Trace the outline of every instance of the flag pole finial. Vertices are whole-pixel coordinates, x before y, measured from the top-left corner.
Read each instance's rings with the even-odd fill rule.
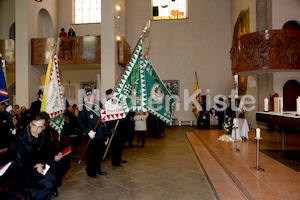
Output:
[[[140,39],[142,39],[147,36],[150,30],[150,20],[148,20],[148,21],[143,27],[142,34],[141,32]]]

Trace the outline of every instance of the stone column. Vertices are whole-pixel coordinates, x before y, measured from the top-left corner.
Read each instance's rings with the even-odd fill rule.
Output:
[[[268,30],[272,29],[272,0],[256,0],[256,16],[257,31]]]
[[[16,32],[15,53],[15,65],[16,65],[15,69],[16,79],[16,104],[27,106],[30,106],[29,97],[29,77],[30,55],[31,55],[30,50],[29,41],[30,43],[28,32],[29,34],[29,23],[28,19],[29,13],[29,4],[28,0],[16,0],[15,5],[16,29],[15,34]]]
[[[105,91],[110,88],[114,87],[116,80],[116,73],[118,65],[117,62],[117,46],[115,34],[115,0],[111,0],[107,1],[102,1],[101,4],[101,88],[100,86],[101,94],[101,101],[105,96]]]

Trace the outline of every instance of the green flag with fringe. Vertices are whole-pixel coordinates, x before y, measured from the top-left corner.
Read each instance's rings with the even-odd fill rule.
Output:
[[[147,112],[146,106],[147,102],[146,95],[145,74],[143,68],[143,52],[142,41],[141,39],[130,60],[129,64],[128,64],[120,81],[114,92],[113,96],[114,96],[120,100],[120,105],[121,105],[126,116],[129,111],[138,112]]]
[[[170,125],[172,125],[173,121],[173,114],[176,102],[175,100],[167,89],[164,84],[159,77],[151,63],[148,57],[146,56],[144,64],[145,77],[146,83],[146,90],[148,102],[147,107],[148,112],[154,115],[166,123]]]

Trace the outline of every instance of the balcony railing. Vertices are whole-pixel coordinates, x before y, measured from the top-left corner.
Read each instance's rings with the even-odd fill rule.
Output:
[[[59,60],[59,64],[100,64],[101,60],[100,36],[85,36],[81,37],[63,37],[57,39],[57,46],[56,51]],[[43,65],[48,64],[54,45],[56,38],[37,38],[31,40],[32,54],[31,65]]]

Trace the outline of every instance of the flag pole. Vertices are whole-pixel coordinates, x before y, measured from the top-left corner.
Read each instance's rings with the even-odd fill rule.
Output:
[[[111,137],[108,144],[102,159],[104,160],[108,152],[110,146],[113,138],[115,134],[115,132],[114,132]],[[119,122],[119,121],[118,119],[114,129],[115,131],[117,129]]]
[[[148,21],[143,27],[143,29],[138,41],[132,53],[125,66],[123,71],[120,75],[113,89],[112,95],[114,93],[125,72],[128,65],[138,46],[141,40],[149,33],[150,27],[150,20],[148,20]],[[108,144],[104,154],[103,158],[104,160],[111,144],[114,134],[115,133],[113,133]],[[118,126],[119,122],[119,119],[116,124],[114,129],[116,130]]]
[[[195,76],[198,87],[199,87],[198,78],[196,70],[195,72]],[[200,95],[198,94],[200,102],[198,103],[202,103],[202,98],[200,93]]]
[[[87,143],[83,153],[80,158],[80,161],[79,159],[78,164],[81,164],[82,161],[88,147],[91,141],[91,139],[90,137]],[[96,131],[96,130],[101,120],[101,116],[100,116],[93,130],[95,133]]]
[[[148,32],[149,34],[150,26],[150,20],[143,26],[143,30],[140,36],[138,41],[137,42],[133,51],[132,52],[132,53],[127,61],[126,65],[125,66],[127,67],[124,67],[123,71],[120,75],[113,89],[113,93],[112,91],[113,94],[119,83],[122,78],[122,76],[123,76],[130,61],[139,44],[140,40],[141,40],[145,37]]]

